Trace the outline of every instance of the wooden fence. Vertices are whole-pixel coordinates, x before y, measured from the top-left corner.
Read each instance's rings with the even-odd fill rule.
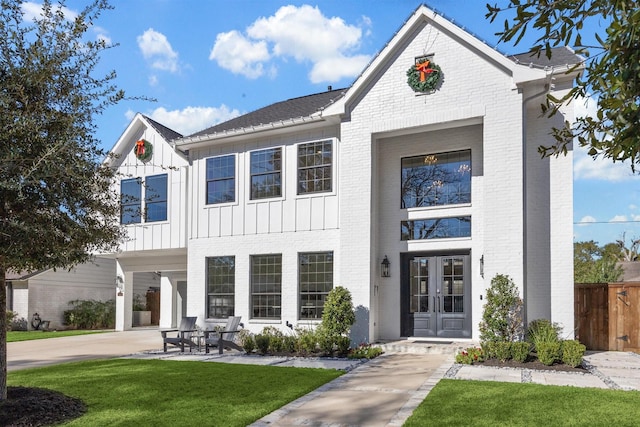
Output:
[[[640,352],[640,282],[625,282],[623,283],[595,284],[576,284],[574,296],[575,304],[575,321],[577,338],[590,350],[608,350]]]

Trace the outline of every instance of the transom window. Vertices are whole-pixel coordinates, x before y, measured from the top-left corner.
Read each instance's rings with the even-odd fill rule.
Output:
[[[235,155],[227,155],[218,157],[210,158],[206,159],[206,204],[212,204],[235,202]]]
[[[402,191],[401,208],[409,208],[471,203],[471,150],[454,152],[424,155],[402,159]]]
[[[234,315],[235,281],[235,256],[221,256],[215,257],[207,258],[207,318],[226,318]]]
[[[251,256],[251,308],[253,318],[274,319],[281,319],[281,313],[282,266],[282,258],[281,254],[271,254],[269,255],[255,255]]]
[[[130,224],[141,223],[143,217],[145,222],[150,222],[167,221],[167,215],[168,201],[167,194],[167,174],[160,174],[162,175],[147,176],[143,182],[142,178],[137,178],[125,179],[121,181],[120,203],[121,211],[121,224]]]
[[[302,194],[324,192],[330,192],[332,189],[332,141],[326,140],[302,144],[298,145],[298,194]]]
[[[299,253],[299,281],[300,303],[300,319],[321,319],[324,305],[327,296],[333,287],[333,252],[323,252],[319,253]]]
[[[281,162],[282,156],[282,152],[281,148],[274,148],[251,152],[250,158],[250,170],[251,200],[267,198],[281,197],[282,193],[281,183],[282,175]]]
[[[447,238],[466,237],[471,237],[471,216],[463,216],[461,217],[438,218],[423,220],[410,220],[401,222],[401,240],[417,240]]]

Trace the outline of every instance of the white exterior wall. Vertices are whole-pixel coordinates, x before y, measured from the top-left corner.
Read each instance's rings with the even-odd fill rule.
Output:
[[[29,326],[32,314],[38,312],[42,320],[51,320],[50,329],[64,328],[64,311],[73,307],[68,302],[75,300],[91,300],[106,301],[115,299],[115,263],[113,259],[99,258],[94,261],[79,265],[69,271],[65,270],[48,270],[29,279],[28,283],[28,295],[29,303],[28,314],[19,313],[27,319]]]
[[[123,149],[124,155],[118,171],[124,179],[156,175],[167,174],[167,193],[168,201],[167,221],[154,222],[126,225],[128,235],[121,247],[122,251],[132,251],[186,248],[186,227],[188,204],[186,188],[188,184],[188,162],[176,153],[169,144],[165,142],[155,129],[151,127],[139,126],[138,130],[133,132]],[[147,162],[143,162],[137,159],[134,152],[135,142],[140,139],[145,139],[153,145],[152,158]],[[118,193],[120,188],[118,182]]]
[[[481,297],[492,276],[498,273],[510,275],[523,292],[523,251],[521,243],[523,234],[522,195],[521,98],[507,72],[463,44],[438,27],[428,24],[413,34],[413,38],[402,45],[403,51],[394,54],[365,94],[354,105],[346,106],[351,115],[342,128],[342,152],[343,172],[341,176],[341,210],[342,253],[358,253],[357,266],[352,263],[341,273],[344,281],[358,283],[362,288],[354,293],[354,302],[369,308],[376,303],[373,297],[374,281],[379,281],[378,267],[383,256],[393,254],[391,275],[399,281],[399,222],[381,223],[380,227],[391,231],[391,235],[383,237],[375,232],[378,227],[370,222],[376,215],[370,194],[379,194],[381,189],[371,185],[373,178],[385,173],[376,169],[372,149],[372,140],[400,134],[418,133],[433,129],[455,128],[463,124],[482,123],[482,177],[475,177],[472,185],[482,183],[479,188],[473,187],[472,207],[466,209],[472,214],[472,240],[463,243],[449,241],[412,243],[406,250],[437,250],[465,247],[471,249],[472,265],[473,336],[477,338],[477,324],[481,315]],[[444,77],[440,90],[427,95],[417,96],[406,83],[406,71],[425,50],[437,53],[432,60],[441,67]],[[377,310],[380,316],[369,324],[371,338],[399,338],[399,308],[394,308],[399,296],[395,296],[394,303],[387,306],[389,294],[386,290],[378,297],[386,306]],[[479,277],[479,259],[484,254],[486,282]],[[426,143],[421,150],[415,145],[415,151],[433,152]],[[378,335],[374,333],[375,324],[385,325]],[[381,166],[389,158],[379,152]],[[385,284],[380,287],[393,291],[396,287]],[[400,162],[397,154],[393,160]]]

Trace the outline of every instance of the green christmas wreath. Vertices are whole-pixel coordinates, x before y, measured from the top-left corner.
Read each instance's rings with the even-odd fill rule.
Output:
[[[145,162],[151,158],[153,149],[153,145],[148,141],[144,139],[142,139],[138,141],[137,140],[134,150],[136,156],[140,161]]]
[[[441,78],[442,72],[440,67],[431,61],[426,60],[410,67],[406,74],[408,78],[407,81],[408,85],[416,92],[429,92],[435,89]]]

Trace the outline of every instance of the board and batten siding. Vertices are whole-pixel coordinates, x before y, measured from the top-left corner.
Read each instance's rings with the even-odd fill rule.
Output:
[[[121,247],[122,251],[133,251],[167,249],[186,248],[187,228],[186,224],[188,207],[187,191],[188,179],[188,164],[187,160],[175,152],[153,128],[149,127],[140,132],[130,143],[125,156],[119,169],[122,179],[167,174],[167,221],[135,224],[126,225],[128,235]],[[143,162],[137,159],[134,152],[135,143],[139,139],[145,139],[153,145],[153,153],[151,159],[147,162]],[[120,188],[118,183],[117,192]]]
[[[245,142],[213,146],[191,151],[193,157],[192,168],[192,182],[189,187],[193,204],[190,237],[195,239],[215,237],[235,236],[339,229],[338,182],[338,162],[340,146],[338,126],[331,126],[320,130],[261,139],[255,139]],[[297,152],[298,144],[322,140],[329,139],[333,141],[332,192],[297,195]],[[257,200],[250,200],[250,154],[253,150],[282,147],[282,197]],[[236,167],[236,198],[235,202],[206,205],[206,159],[223,155],[235,155]]]

